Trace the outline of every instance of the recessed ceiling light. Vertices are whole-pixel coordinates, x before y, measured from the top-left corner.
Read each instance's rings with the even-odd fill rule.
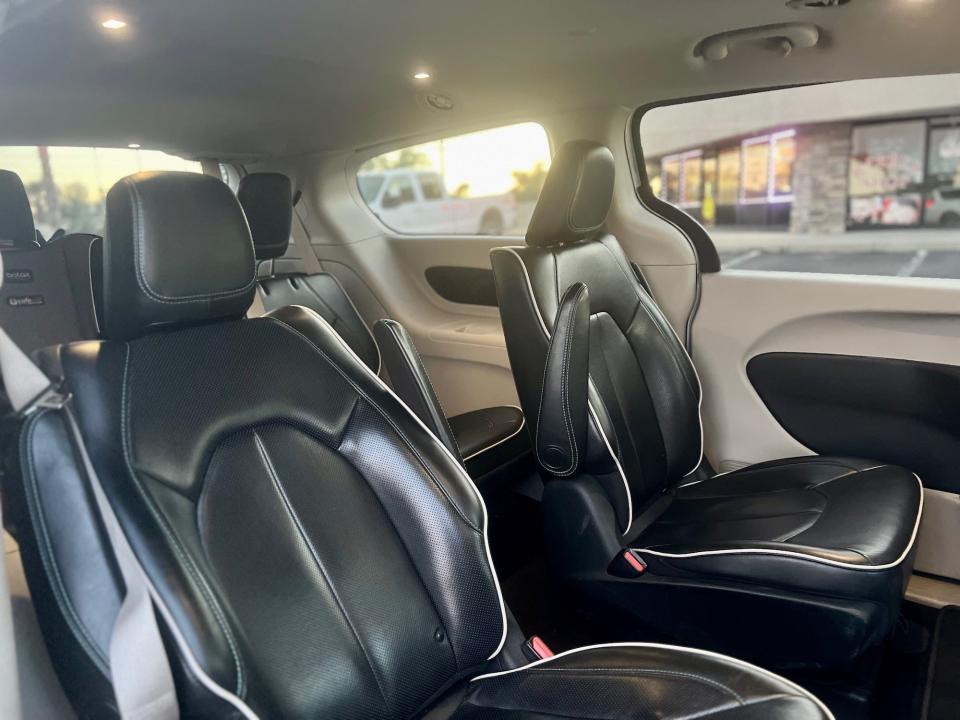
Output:
[[[127,26],[127,22],[118,18],[112,17],[101,22],[101,26],[109,30],[119,30],[124,28]]]
[[[138,149],[142,146],[138,143],[128,143],[128,148],[134,149]]]
[[[414,74],[414,79],[419,80],[426,80],[431,78],[431,74],[425,71],[421,71]]]

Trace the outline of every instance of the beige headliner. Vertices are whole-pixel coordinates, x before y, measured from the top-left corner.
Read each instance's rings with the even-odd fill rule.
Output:
[[[0,144],[124,145],[133,141],[190,155],[220,157],[275,156],[364,146],[410,135],[535,116],[543,112],[596,105],[632,107],[659,100],[746,88],[876,76],[939,73],[957,71],[956,30],[960,25],[960,3],[955,0],[854,0],[839,9],[798,11],[786,8],[784,0],[127,0],[122,6],[130,27],[111,36],[97,25],[103,6],[81,0],[28,0],[38,11],[0,36]],[[724,30],[783,21],[812,21],[825,30],[820,48],[781,58],[770,52],[746,51],[710,67],[692,59],[692,47],[704,36]],[[423,103],[411,74],[422,67],[434,72],[432,89],[449,95],[457,105],[451,113],[432,110]],[[23,7],[8,15],[15,21]]]

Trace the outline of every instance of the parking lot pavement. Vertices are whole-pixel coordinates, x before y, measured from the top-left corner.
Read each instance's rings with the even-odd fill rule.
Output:
[[[908,251],[816,252],[806,252],[752,249],[720,252],[722,267],[727,269],[823,273],[960,279],[960,250],[930,250],[922,248]]]

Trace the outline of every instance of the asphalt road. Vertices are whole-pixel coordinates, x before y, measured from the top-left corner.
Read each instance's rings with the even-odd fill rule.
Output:
[[[906,251],[804,252],[774,250],[722,251],[720,255],[723,269],[831,273],[889,276],[960,279],[960,250],[934,250],[921,249]]]

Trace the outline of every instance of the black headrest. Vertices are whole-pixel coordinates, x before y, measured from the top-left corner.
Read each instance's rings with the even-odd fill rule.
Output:
[[[15,172],[0,169],[0,244],[25,248],[37,246],[36,235],[31,207],[22,180]]]
[[[290,238],[293,207],[291,181],[287,176],[279,173],[253,173],[242,178],[238,187],[237,196],[246,215],[253,240],[257,259],[269,259],[281,256],[286,252]]]
[[[607,147],[591,141],[578,140],[565,143],[555,155],[526,233],[526,244],[534,246],[553,246],[598,236],[603,227],[613,196],[615,165],[613,155]]]
[[[255,259],[250,233],[242,210],[231,189],[215,177],[187,172],[144,172],[123,178],[112,187],[106,197],[106,227],[102,257],[101,336],[113,339],[131,339],[158,327],[181,325],[242,316],[250,306],[255,288]]]

